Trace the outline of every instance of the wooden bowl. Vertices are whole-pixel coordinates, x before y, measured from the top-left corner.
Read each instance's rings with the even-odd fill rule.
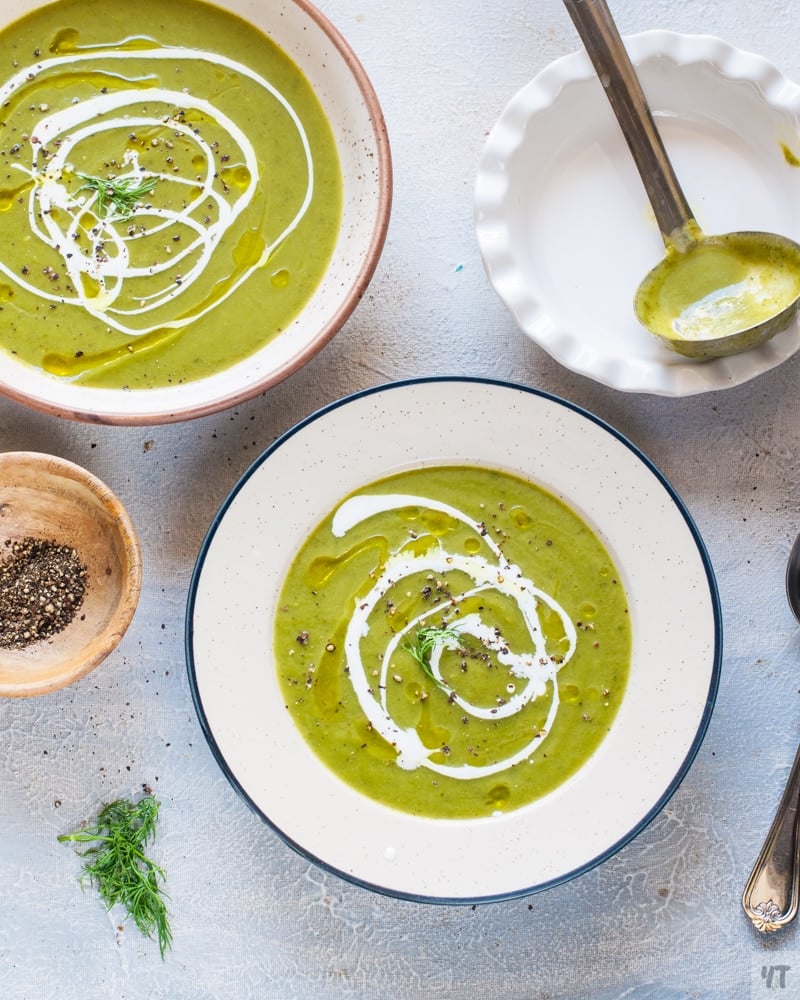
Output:
[[[30,452],[0,453],[0,569],[14,558],[12,545],[29,537],[73,548],[85,570],[85,595],[70,621],[57,633],[14,647],[0,627],[0,696],[25,697],[49,693],[72,683],[89,673],[117,646],[133,618],[141,588],[142,567],[140,547],[131,520],[118,498],[98,478],[74,463],[49,455]],[[4,608],[0,602],[0,619]]]

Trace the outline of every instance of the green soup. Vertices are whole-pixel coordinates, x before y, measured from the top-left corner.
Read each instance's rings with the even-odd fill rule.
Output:
[[[288,712],[311,747],[339,777],[371,798],[410,813],[435,817],[478,817],[517,809],[556,788],[587,761],[608,732],[621,701],[629,672],[631,635],[625,590],[611,559],[598,537],[572,509],[534,484],[502,472],[478,467],[435,467],[404,472],[378,482],[350,496],[314,530],[292,564],[282,591],[274,632],[278,673]]]
[[[21,359],[58,377],[98,386],[144,388],[175,384],[212,374],[251,354],[285,329],[314,292],[331,256],[341,220],[342,181],[334,137],[321,105],[297,66],[263,34],[231,14],[195,0],[139,0],[134,4],[114,4],[99,0],[59,0],[0,32],[0,311],[0,346]]]

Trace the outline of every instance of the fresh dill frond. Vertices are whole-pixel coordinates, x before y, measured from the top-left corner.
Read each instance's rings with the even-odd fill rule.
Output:
[[[117,904],[123,905],[142,933],[151,938],[156,933],[162,959],[173,940],[163,893],[164,870],[144,854],[144,847],[154,837],[160,803],[149,793],[136,802],[120,799],[104,806],[98,816],[96,824],[58,837],[59,841],[92,845],[79,852],[84,861],[81,884],[87,879],[95,885],[108,909]]]
[[[421,666],[425,674],[441,686],[441,682],[433,673],[430,660],[431,653],[436,646],[447,645],[453,642],[460,644],[461,640],[461,635],[459,631],[447,625],[427,626],[417,629],[414,640],[405,643],[404,647]]]
[[[94,208],[98,216],[108,216],[113,208],[122,219],[129,218],[144,196],[152,191],[158,182],[159,177],[147,177],[143,178],[127,177],[115,179],[106,179],[78,172],[78,176],[85,182],[77,191],[90,190],[97,192]]]

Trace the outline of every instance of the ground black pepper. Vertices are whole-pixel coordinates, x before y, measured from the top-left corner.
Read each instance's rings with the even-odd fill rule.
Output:
[[[72,621],[84,600],[88,580],[86,568],[75,549],[52,540],[30,537],[15,540],[7,539],[0,553],[0,648],[20,649],[59,633]]]

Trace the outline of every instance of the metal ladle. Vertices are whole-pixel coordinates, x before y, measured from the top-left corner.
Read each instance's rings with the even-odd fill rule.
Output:
[[[800,846],[800,747],[798,747],[787,784],[768,834],[743,893],[742,904],[747,915],[759,931],[768,932],[779,930],[791,922],[797,916],[800,897],[800,859],[797,852]],[[786,591],[789,604],[796,618],[800,621],[800,535],[793,544],[788,560],[786,575]]]
[[[666,256],[644,279],[636,292],[635,309],[638,319],[671,349],[685,356],[704,358],[725,356],[758,346],[787,327],[796,314],[800,297],[800,245],[785,237],[763,232],[736,232],[719,236],[703,235],[686,200],[667,155],[635,71],[604,0],[563,0],[608,97],[641,177],[666,248]],[[753,316],[746,311],[755,284],[758,295],[771,301]],[[686,310],[680,320],[673,306],[677,301]],[[694,322],[695,332],[685,332]]]

